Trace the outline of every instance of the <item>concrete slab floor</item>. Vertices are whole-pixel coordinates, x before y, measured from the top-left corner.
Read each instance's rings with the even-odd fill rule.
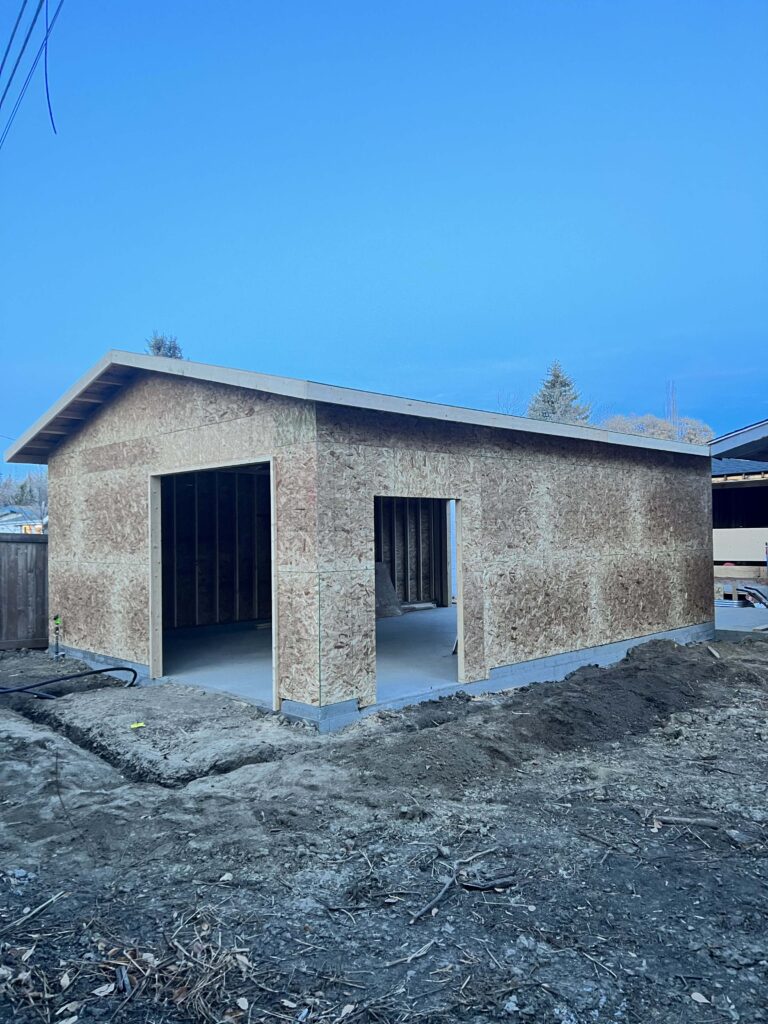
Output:
[[[422,696],[433,690],[457,683],[458,659],[452,652],[457,636],[457,621],[456,606],[444,608],[434,608],[409,612],[400,617],[380,619],[376,624],[376,660],[377,702],[382,703],[410,696]]]
[[[731,630],[749,632],[760,626],[768,626],[768,608],[761,606],[746,608],[732,607],[723,607],[718,605],[715,609],[715,626],[717,630]]]
[[[214,691],[238,695],[265,707],[272,707],[272,637],[270,628],[256,628],[252,622],[216,626],[194,627],[167,631],[164,636],[164,678]],[[456,638],[456,607],[434,608],[409,612],[400,617],[378,620],[376,624],[377,642],[377,702],[390,701],[423,694],[457,683],[457,657],[451,654]]]
[[[164,672],[166,678],[207,689],[241,696],[271,710],[273,701],[272,680],[272,631],[270,627],[257,627],[253,622],[186,628],[167,631],[164,635]]]

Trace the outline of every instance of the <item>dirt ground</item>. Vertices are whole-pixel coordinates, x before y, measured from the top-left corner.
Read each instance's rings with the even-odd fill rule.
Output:
[[[524,1022],[562,1024],[768,1022],[768,642],[749,639],[714,647],[646,644],[612,669],[584,668],[566,680],[475,699],[457,697],[371,717],[342,733],[325,738],[229,697],[173,685],[127,689],[103,676],[54,701],[0,697],[0,1019],[24,1022],[356,1022]],[[41,653],[0,657],[0,684],[51,676],[53,664]]]

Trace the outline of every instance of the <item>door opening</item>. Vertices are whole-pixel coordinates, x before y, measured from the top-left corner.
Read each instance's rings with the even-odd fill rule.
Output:
[[[180,681],[240,694],[271,708],[273,704],[271,487],[269,462],[168,475],[160,478],[160,495],[163,674]]]
[[[407,498],[383,496],[374,498],[374,533],[376,572],[376,658],[377,702],[391,702],[455,684],[458,678],[458,643],[456,593],[456,501],[436,498]]]

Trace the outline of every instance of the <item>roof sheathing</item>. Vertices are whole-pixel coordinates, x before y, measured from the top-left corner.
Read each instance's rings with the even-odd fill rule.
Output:
[[[709,449],[705,446],[607,431],[592,427],[557,423],[385,395],[353,389],[176,359],[111,350],[71,388],[5,452],[7,462],[45,463],[58,443],[87,419],[91,412],[106,402],[133,377],[143,372],[161,373],[217,383],[311,401],[451,422],[455,422],[562,438],[708,457]]]
[[[712,458],[712,475],[714,481],[749,480],[754,478],[761,479],[768,479],[768,463],[759,461],[725,458]]]

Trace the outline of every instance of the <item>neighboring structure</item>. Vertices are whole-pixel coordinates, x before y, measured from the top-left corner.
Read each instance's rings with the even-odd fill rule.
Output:
[[[768,541],[768,420],[764,420],[710,441],[713,471],[713,492],[714,555],[717,574],[748,576],[766,575],[766,545]],[[724,562],[735,562],[735,568],[719,569]]]
[[[748,632],[764,637],[768,622],[768,595],[766,558],[768,541],[768,421],[762,421],[711,441],[713,483],[714,569],[716,580],[715,593],[718,636],[738,635]]]
[[[49,639],[47,593],[48,578],[47,567],[47,536],[43,534],[21,534],[0,531],[0,651],[30,648],[42,649],[47,648]]]
[[[741,578],[765,576],[768,548],[768,462],[763,462],[724,458],[712,458],[713,509],[713,553],[716,576],[737,576]]]
[[[47,516],[41,517],[39,512],[30,507],[17,505],[0,506],[0,533],[27,534],[32,535],[45,533],[47,527]]]
[[[560,677],[580,664],[615,662],[632,644],[664,635],[683,641],[712,636],[711,464],[706,447],[426,403],[171,359],[111,351],[8,451],[8,460],[49,464],[51,613],[61,615],[64,646],[88,656],[138,664],[151,677],[171,676],[240,693],[331,727],[374,705],[392,705],[452,689],[500,689],[518,682]],[[395,614],[376,619],[376,600]],[[423,609],[398,616],[396,605]]]

